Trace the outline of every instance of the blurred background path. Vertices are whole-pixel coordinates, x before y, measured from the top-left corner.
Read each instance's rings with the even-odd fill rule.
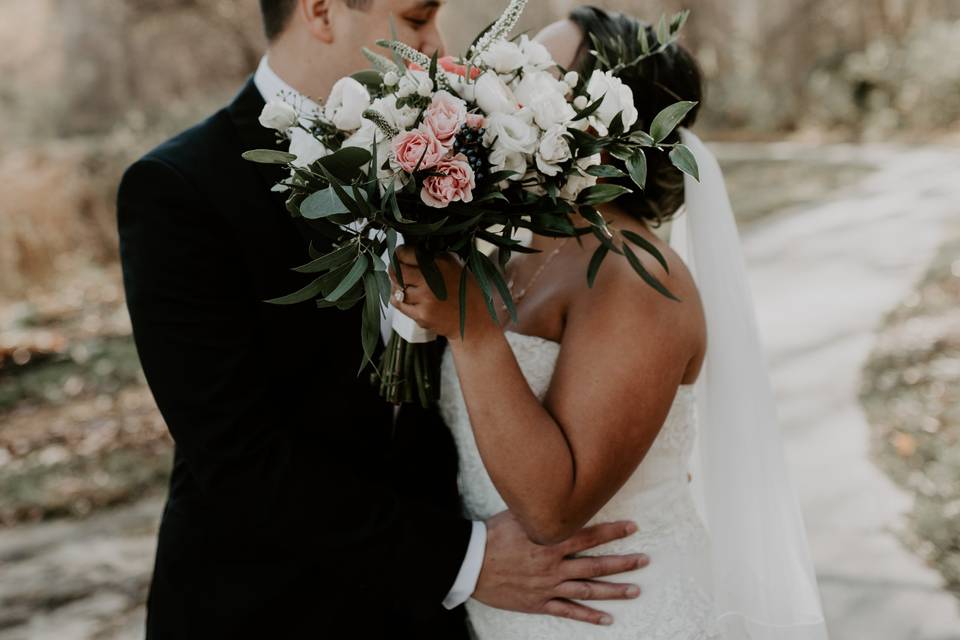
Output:
[[[955,597],[943,590],[943,578],[903,546],[898,538],[913,499],[881,472],[870,458],[870,432],[859,398],[861,377],[883,316],[907,296],[932,261],[950,227],[960,219],[960,153],[952,150],[871,147],[806,149],[785,144],[763,147],[763,153],[796,157],[812,153],[828,164],[853,159],[877,164],[878,172],[816,206],[783,212],[751,228],[743,235],[760,321],[770,359],[790,461],[803,507],[834,639],[885,638],[901,640],[943,640],[960,638],[960,614]],[[727,156],[752,152],[747,148],[729,148]]]

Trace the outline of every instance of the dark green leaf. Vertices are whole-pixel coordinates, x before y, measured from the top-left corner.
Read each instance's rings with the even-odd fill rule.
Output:
[[[361,170],[371,159],[370,151],[357,147],[344,147],[332,154],[323,157],[319,161],[324,168],[343,182],[349,182],[358,176]]]
[[[587,276],[588,280],[588,285],[591,289],[593,287],[600,268],[609,251],[608,247],[602,244],[594,253],[588,268],[588,272]]]
[[[377,71],[370,69],[354,73],[351,77],[367,87],[375,89],[379,88],[383,83],[381,74]]]
[[[627,170],[635,184],[644,191],[647,178],[647,162],[645,154],[642,149],[637,149],[626,162]]]
[[[460,335],[462,339],[465,334],[465,325],[467,317],[467,288],[469,273],[469,271],[465,265],[461,272],[459,284],[459,303],[460,325]]]
[[[305,219],[315,220],[335,215],[347,213],[351,211],[338,196],[333,187],[327,187],[308,196],[300,205],[300,213]]]
[[[353,243],[349,243],[315,259],[311,262],[294,269],[294,271],[301,273],[318,273],[339,267],[347,262],[358,253],[357,246]]]
[[[624,194],[631,193],[631,190],[623,186],[612,184],[599,184],[582,191],[578,199],[578,203],[592,205],[604,204],[612,201]]]
[[[651,125],[650,134],[657,143],[661,143],[671,134],[693,108],[697,106],[698,102],[682,101],[674,104],[666,108],[657,115]]]
[[[476,280],[481,289],[489,314],[495,321],[499,323],[499,318],[494,303],[493,292],[493,288],[487,276],[484,266],[481,261],[482,253],[474,247],[472,249],[468,259],[468,265]]]
[[[447,295],[446,284],[442,274],[437,265],[433,254],[423,248],[422,245],[416,245],[415,250],[416,256],[419,267],[429,287],[438,300],[443,301],[447,299]]]
[[[670,154],[670,158],[674,166],[695,179],[699,182],[699,168],[695,157],[687,146],[679,144],[673,148]]]
[[[645,238],[638,234],[629,230],[622,230],[621,232],[628,240],[644,250],[655,258],[663,267],[668,274],[670,271],[667,261],[657,247]]]
[[[586,171],[589,175],[601,178],[617,178],[626,177],[625,173],[614,166],[610,165],[595,165],[589,167]]]
[[[624,125],[622,117],[622,112],[619,112],[614,118],[608,128],[608,136],[611,138],[616,138],[624,132]]]
[[[655,146],[655,141],[652,136],[642,130],[638,130],[631,134],[631,141],[637,144],[645,146]]]
[[[329,302],[336,302],[352,289],[361,279],[369,266],[369,260],[365,254],[360,254],[349,271],[337,287],[324,299]]]
[[[510,289],[503,277],[501,273],[487,256],[479,252],[478,260],[487,277],[488,281],[492,282],[498,291],[503,302],[506,307],[514,324],[518,322],[517,312]]]
[[[322,290],[322,279],[318,278],[298,291],[288,295],[265,301],[270,304],[283,305],[290,305],[304,302],[313,298],[320,294]]]
[[[679,302],[679,299],[674,296],[665,286],[646,269],[640,260],[628,245],[623,245],[623,250],[629,262],[633,268],[647,284],[669,299]]]
[[[602,104],[605,97],[605,95],[599,98],[582,110],[578,112],[576,116],[572,121],[575,122],[579,120],[587,118],[597,111]]]
[[[380,336],[381,304],[380,286],[376,275],[371,272],[366,272],[363,277],[365,300],[363,310],[361,335],[364,354],[364,359],[361,365],[361,370],[373,359]]]
[[[260,149],[247,151],[242,154],[243,159],[260,164],[264,164],[285,165],[297,159],[296,155],[276,150]]]
[[[335,176],[324,166],[321,163],[320,169],[329,181],[332,189],[343,204],[348,208],[350,213],[359,218],[363,216],[363,211],[357,203],[351,198]]]

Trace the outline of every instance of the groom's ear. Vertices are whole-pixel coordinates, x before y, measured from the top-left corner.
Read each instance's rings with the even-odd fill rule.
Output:
[[[327,44],[331,44],[334,40],[334,34],[332,13],[335,9],[333,5],[342,0],[299,0],[299,10],[308,29],[315,38]]]

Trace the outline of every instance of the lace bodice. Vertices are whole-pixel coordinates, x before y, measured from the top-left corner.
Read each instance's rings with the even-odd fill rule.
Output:
[[[600,638],[658,640],[704,640],[712,637],[712,603],[701,585],[707,584],[706,533],[695,508],[689,489],[687,470],[695,439],[695,407],[693,387],[680,387],[663,428],[641,464],[620,491],[593,518],[592,523],[629,519],[636,522],[640,531],[628,539],[605,545],[592,553],[647,553],[652,559],[651,566],[623,580],[639,582],[644,595],[637,601],[604,604],[617,621],[613,627],[597,629],[568,621],[538,616],[527,616],[493,609],[471,599],[467,607],[471,623],[478,640],[551,640]],[[443,362],[440,410],[457,443],[460,468],[459,485],[466,516],[482,521],[508,508],[487,474],[475,440],[452,356],[448,350]],[[550,385],[561,345],[542,338],[507,332],[507,338],[531,390],[542,401]]]

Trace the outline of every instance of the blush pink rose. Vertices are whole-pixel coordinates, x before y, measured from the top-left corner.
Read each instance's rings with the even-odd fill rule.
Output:
[[[396,137],[392,144],[392,148],[395,164],[407,173],[412,173],[418,168],[422,170],[434,168],[448,154],[448,150],[430,131],[410,130]]]
[[[433,97],[430,106],[424,111],[423,128],[432,132],[436,139],[445,145],[451,146],[457,134],[466,122],[468,114],[466,104],[463,100],[454,96],[446,91],[438,91]]]
[[[425,178],[421,194],[422,201],[429,206],[437,208],[445,208],[452,202],[461,201],[469,204],[473,199],[473,190],[475,186],[475,176],[473,171],[464,155],[460,154],[452,158],[440,162],[433,170],[434,175]]]

